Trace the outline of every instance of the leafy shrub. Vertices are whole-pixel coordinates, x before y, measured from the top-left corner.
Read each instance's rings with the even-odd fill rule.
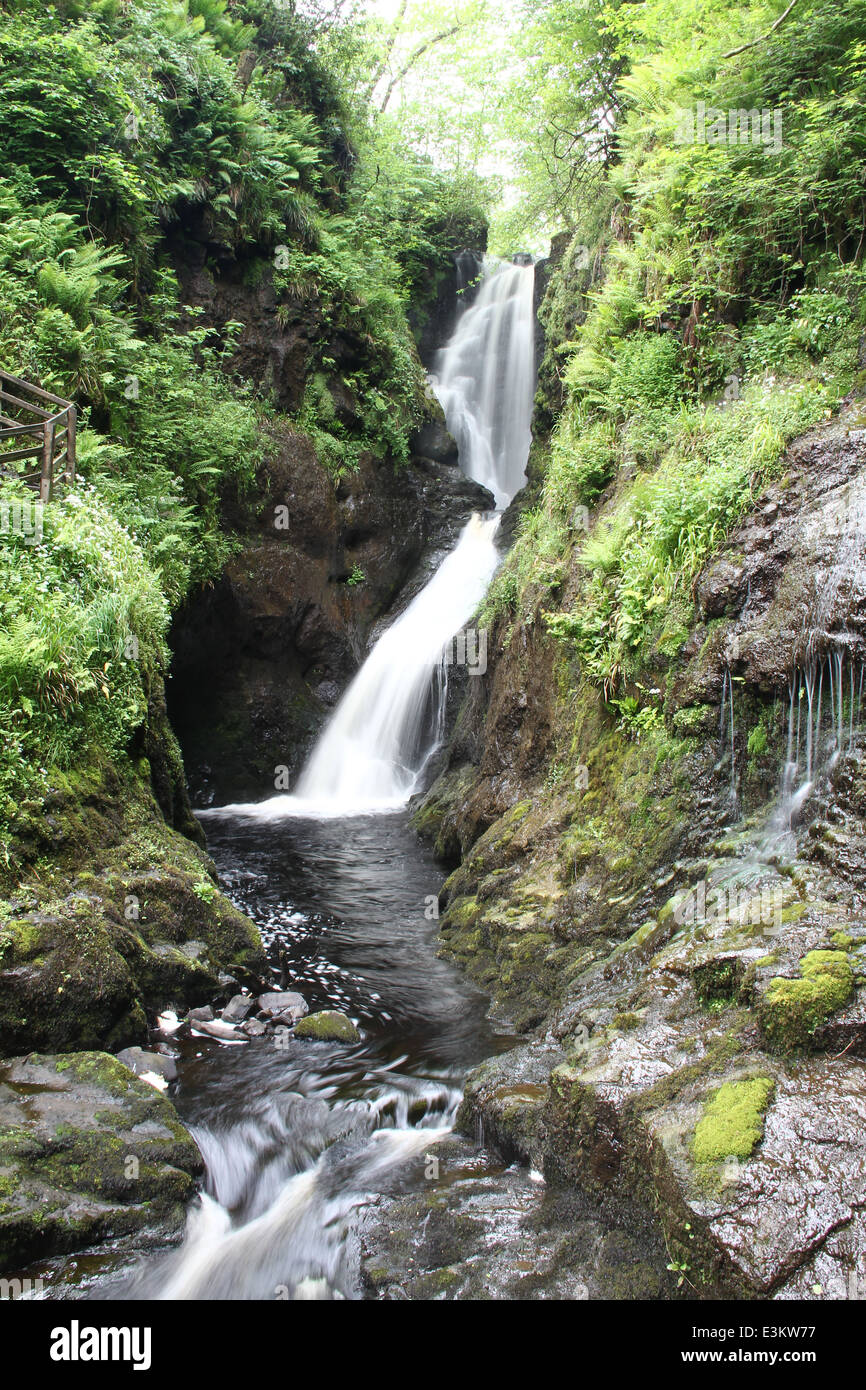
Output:
[[[67,497],[64,505],[45,508],[43,539],[36,545],[15,534],[0,535],[0,724],[4,750],[0,765],[0,822],[24,796],[38,787],[51,764],[67,768],[94,749],[110,756],[122,756],[145,717],[149,692],[167,666],[166,634],[170,615],[158,576],[95,490],[85,487]],[[0,500],[28,497],[17,483],[0,483]]]

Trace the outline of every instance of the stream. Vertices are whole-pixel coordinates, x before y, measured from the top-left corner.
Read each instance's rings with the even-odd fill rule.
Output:
[[[396,1183],[425,1182],[424,1173],[437,1170],[435,1146],[451,1132],[467,1070],[514,1040],[486,1019],[487,999],[436,955],[436,902],[442,871],[409,824],[405,806],[419,788],[445,733],[449,644],[471,619],[495,571],[497,515],[473,517],[430,580],[376,643],[321,734],[293,793],[201,813],[224,891],[256,922],[285,987],[302,994],[311,1012],[333,1008],[351,1017],[361,1031],[359,1043],[303,1042],[284,1029],[260,1038],[203,1039],[195,1033],[177,1042],[179,1079],[174,1100],[207,1161],[205,1187],[180,1249],[145,1260],[112,1295],[172,1299],[351,1298],[360,1296],[356,1214]],[[534,382],[533,267],[486,262],[475,302],[464,308],[450,343],[439,355],[436,381],[464,472],[492,489],[500,509],[525,480]]]
[[[410,1159],[424,1156],[452,1124],[466,1070],[510,1041],[485,1019],[486,999],[436,955],[436,922],[425,917],[425,898],[435,896],[442,872],[401,813],[386,816],[324,821],[285,819],[260,823],[230,815],[208,821],[209,844],[226,891],[259,924],[271,954],[278,953],[311,1010],[337,1008],[358,1021],[363,1041],[354,1045],[294,1041],[288,1033],[233,1046],[194,1037],[181,1042],[176,1106],[206,1156],[207,1180],[202,1210],[193,1214],[182,1250],[149,1261],[123,1289],[130,1297],[247,1298],[352,1296],[357,1293],[347,1240],[354,1209],[384,1186]]]

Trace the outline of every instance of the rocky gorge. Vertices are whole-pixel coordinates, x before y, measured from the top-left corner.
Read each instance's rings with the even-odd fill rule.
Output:
[[[365,7],[195,0],[170,12],[152,0],[59,6],[48,15],[0,2],[0,243],[0,398],[15,412],[6,363],[78,411],[78,460],[41,495],[39,539],[6,523],[30,496],[7,438],[47,427],[0,420],[0,753],[0,1297],[67,1301],[519,1301],[813,1304],[859,1300],[866,1285],[866,832],[866,296],[859,126],[863,8],[744,6],[742,46],[728,50],[730,17],[700,0],[701,28],[659,0],[601,8],[529,3],[489,33],[479,10],[423,38]],[[388,112],[393,92],[441,46],[485,118],[454,112],[447,138],[412,101]],[[684,101],[742,107],[739,141],[682,138]],[[520,168],[521,195],[479,170],[481,130]],[[464,28],[521,60],[488,64],[503,90],[465,61]],[[760,140],[760,109],[784,112],[785,141]],[[31,83],[57,97],[46,133]]]
[[[542,590],[518,620],[493,627],[487,674],[464,683],[441,773],[414,811],[415,824],[454,869],[441,892],[440,948],[479,984],[522,1040],[469,1075],[457,1127],[501,1156],[544,1174],[553,1210],[579,1195],[597,1256],[553,1256],[547,1296],[842,1297],[863,1275],[857,1256],[861,1172],[858,1085],[865,1045],[858,991],[860,808],[856,709],[841,757],[827,766],[786,837],[769,836],[784,765],[793,661],[822,660],[803,645],[816,595],[823,596],[823,633],[844,633],[845,658],[860,675],[861,576],[845,545],[857,518],[865,434],[853,398],[837,416],[791,443],[780,480],[763,491],[694,584],[694,619],[664,677],[666,743],[628,738],[585,691],[575,699],[557,642],[541,632]],[[390,510],[374,476],[352,479],[354,494],[310,493],[316,463],[301,438],[268,469],[257,530],[217,588],[178,620],[173,714],[200,796],[259,795],[287,747],[298,759],[329,702],[320,682],[345,683],[351,655],[427,547],[440,554],[477,493],[458,476],[440,423],[428,459],[418,458],[415,496],[403,485]],[[158,813],[136,789],[121,817],[111,782],[89,788],[86,817],[59,793],[51,853],[81,859],[92,822],[107,849],[109,824],[121,857],[81,876],[74,917],[115,938],[96,968],[65,956],[57,916],[23,902],[3,969],[22,1017],[4,1022],[7,1054],[20,1036],[41,1051],[144,1043],[144,1016],[192,1007],[185,1027],[204,1036],[273,1034],[273,999],[298,1000],[300,1008],[277,1027],[333,1018],[335,1027],[310,1036],[358,1037],[346,1015],[309,1014],[301,995],[262,995],[269,972],[254,927],[218,895],[212,863],[177,832],[157,831]],[[143,1230],[153,1242],[181,1230],[181,1203],[202,1164],[188,1135],[185,1154],[154,1154],[154,1191],[129,1207],[104,1151],[138,1155],[120,1116],[88,1140],[97,1162],[76,1155],[84,1136],[58,1137],[54,1112],[83,1065],[108,1097],[137,1086],[138,1105],[166,1106],[107,1057],[84,1051],[17,1060],[4,1065],[4,1094],[12,1111],[26,1067],[36,1068],[47,1117],[8,1130],[5,1154],[28,1181],[7,1183],[7,1265]],[[478,1216],[436,1196],[437,1248],[412,1251],[418,1296],[474,1297]],[[383,584],[357,609],[329,597],[355,495],[373,522],[364,559]],[[374,1296],[404,1280],[406,1257],[371,1230],[362,1274]],[[178,847],[175,869],[133,868],[131,834],[164,859],[166,833]],[[417,1199],[384,1198],[392,1233],[418,1221]],[[58,1225],[44,1224],[45,1166],[62,1166],[53,1186]],[[472,1148],[451,1164],[498,1192],[502,1183],[473,1171]],[[160,1142],[182,1132],[168,1113],[147,1123]],[[615,1283],[603,1272],[612,1241],[621,1243]],[[289,534],[274,534],[272,514],[287,505]],[[67,1210],[81,1201],[93,1211],[70,1229]],[[552,1217],[554,1246],[575,1217]],[[821,1200],[803,1214],[803,1177]],[[565,759],[578,769],[578,778],[549,775]],[[159,1053],[142,1053],[134,1071],[159,1065]],[[486,1241],[504,1240],[501,1210]],[[581,575],[565,571],[561,603]],[[728,688],[734,690],[730,730],[723,711]],[[538,1226],[523,1209],[519,1230]],[[756,750],[751,728],[767,730]]]

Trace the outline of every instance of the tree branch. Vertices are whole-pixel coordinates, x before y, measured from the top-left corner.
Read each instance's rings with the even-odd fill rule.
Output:
[[[736,56],[752,48],[765,41],[781,24],[795,6],[798,0],[790,0],[788,6],[765,33],[750,41],[723,54],[723,60]]]
[[[400,8],[394,20],[381,58],[366,89],[366,99],[369,100],[388,67],[395,44],[402,27],[408,6],[408,0],[401,0]]]
[[[398,71],[390,82],[380,107],[380,113],[384,113],[396,87],[427,51],[435,45],[444,41],[458,33],[461,27],[461,23],[456,23],[451,27],[436,34],[423,42],[415,48],[403,66]]]

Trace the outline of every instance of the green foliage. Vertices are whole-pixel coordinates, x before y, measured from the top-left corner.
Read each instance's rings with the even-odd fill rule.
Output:
[[[812,0],[794,9],[770,36],[734,55],[727,50],[768,31],[777,13],[761,0],[732,13],[720,0],[646,0],[638,5],[527,2],[524,11],[539,66],[568,51],[572,69],[553,72],[530,109],[549,113],[543,133],[532,136],[525,121],[525,208],[547,183],[554,189],[558,224],[571,232],[543,310],[549,348],[542,369],[542,410],[557,410],[537,527],[556,525],[583,572],[578,594],[566,612],[549,607],[544,620],[629,729],[659,713],[647,671],[658,671],[675,659],[690,621],[693,584],[706,561],[780,466],[787,441],[831,411],[853,382],[864,317],[863,166],[866,120],[861,99],[866,60],[862,37],[866,0],[843,8]],[[723,111],[767,111],[766,137],[712,143],[679,135],[699,101]],[[499,577],[499,591],[518,613],[528,607],[519,576],[532,583],[531,539],[525,538]],[[520,72],[515,87],[529,101],[527,74]]]
[[[108,424],[107,435],[84,427],[79,437],[79,469],[95,484],[116,517],[128,526],[161,574],[170,602],[178,604],[191,584],[217,573],[231,543],[220,529],[220,499],[227,486],[248,490],[262,456],[256,413],[246,393],[229,383],[220,368],[225,346],[219,353],[203,328],[177,332],[179,312],[172,278],[164,277],[159,298],[161,337],[139,337],[133,316],[123,304],[125,285],[115,272],[126,263],[122,254],[97,242],[85,242],[72,216],[49,206],[41,218],[29,214],[8,182],[0,186],[0,360],[62,395],[91,401],[90,415]]]
[[[408,437],[421,418],[425,382],[406,317],[406,296],[398,266],[382,242],[375,243],[363,222],[348,217],[332,218],[319,229],[318,250],[287,248],[274,278],[276,291],[312,301],[332,327],[364,342],[368,349],[354,368],[341,372],[341,395],[352,401],[351,420],[340,419],[328,386],[328,375],[334,374],[336,363],[325,354],[311,364],[299,425],[312,437],[331,473],[335,477],[356,467],[362,450],[401,462],[408,458]]]
[[[4,76],[0,112],[0,175],[12,178],[26,169],[30,191],[40,198],[57,199],[69,210],[86,209],[88,226],[129,243],[140,267],[148,265],[162,223],[180,220],[196,207],[208,207],[214,235],[234,245],[283,232],[304,187],[316,187],[325,155],[313,112],[277,104],[280,92],[260,74],[244,94],[235,82],[235,50],[254,34],[226,17],[226,5],[207,0],[174,5],[165,0],[143,0],[114,9],[83,3],[65,8],[64,22],[25,3],[12,19],[0,20],[0,64]]]
[[[375,137],[364,116],[356,124],[365,141],[360,159],[351,142],[336,47],[329,47],[316,20],[274,0],[60,0],[47,10],[35,0],[0,0],[0,364],[78,404],[78,490],[47,507],[43,543],[0,534],[0,821],[56,767],[100,753],[121,759],[145,719],[151,686],[164,674],[167,618],[194,586],[215,578],[238,543],[224,517],[242,516],[263,460],[262,419],[271,405],[229,374],[242,323],[208,329],[183,299],[173,268],[191,245],[207,247],[206,274],[234,273],[251,289],[274,286],[278,322],[304,318],[310,345],[307,388],[299,417],[334,476],[356,466],[364,450],[391,464],[407,459],[409,437],[420,417],[425,383],[407,319],[407,303],[443,264],[470,219],[480,219],[472,176],[455,180],[415,153],[393,151],[384,125]],[[123,656],[134,637],[139,657]]]
[[[35,789],[50,766],[69,767],[95,749],[112,756],[122,755],[134,730],[143,722],[150,688],[167,666],[168,607],[156,572],[148,565],[140,548],[111,514],[96,490],[85,487],[68,497],[63,508],[45,508],[43,537],[37,545],[7,529],[0,538],[0,724],[4,751],[0,764],[0,823]],[[14,483],[0,483],[0,503],[33,496]]]
[[[530,622],[540,597],[548,597],[559,589],[564,576],[563,554],[566,529],[562,521],[546,509],[538,508],[522,514],[515,543],[493,580],[479,614],[479,626],[488,627],[511,609],[519,621]]]
[[[664,459],[655,471],[638,475],[611,509],[606,511],[579,554],[587,578],[573,613],[553,615],[548,621],[551,632],[575,644],[584,672],[611,694],[623,678],[634,679],[642,669],[659,620],[676,594],[689,594],[691,581],[737,519],[745,513],[762,484],[774,475],[787,441],[827,414],[843,389],[838,382],[806,381],[770,393],[756,383],[736,404],[694,408],[681,414],[675,429],[666,428]]]

